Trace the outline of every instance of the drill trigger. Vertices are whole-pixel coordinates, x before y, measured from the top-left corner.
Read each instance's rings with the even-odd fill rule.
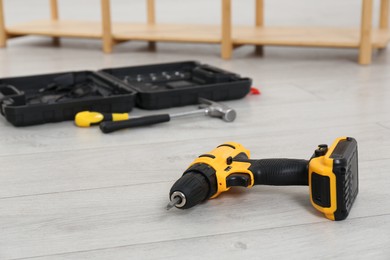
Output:
[[[251,183],[251,179],[249,175],[248,174],[240,173],[235,173],[237,174],[232,174],[227,177],[226,184],[227,187],[237,186],[248,187]]]

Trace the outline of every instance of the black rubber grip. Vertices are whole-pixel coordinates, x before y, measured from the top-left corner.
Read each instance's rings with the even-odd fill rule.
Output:
[[[277,186],[300,185],[308,186],[308,165],[309,161],[305,160],[295,159],[261,159],[259,160],[248,160],[252,165],[248,168],[254,175],[254,179],[255,185],[273,185]]]
[[[103,122],[100,124],[100,128],[103,133],[110,133],[118,130],[135,127],[151,125],[170,121],[170,117],[169,114],[162,114],[160,115],[155,115],[136,118],[127,120],[119,121],[107,122]]]

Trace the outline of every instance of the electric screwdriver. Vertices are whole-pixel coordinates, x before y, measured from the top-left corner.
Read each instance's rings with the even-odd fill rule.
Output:
[[[350,137],[342,137],[335,140],[331,146],[319,145],[310,160],[292,159],[250,159],[250,152],[240,144],[232,142],[225,143],[208,153],[200,155],[174,184],[169,193],[170,202],[167,206],[167,210],[174,207],[181,209],[188,209],[208,199],[216,198],[217,196],[235,186],[240,186],[250,188],[255,185],[270,185],[283,186],[294,185],[309,186],[310,199],[313,206],[331,220],[342,220],[347,217],[358,193],[358,160],[357,143],[355,139]]]

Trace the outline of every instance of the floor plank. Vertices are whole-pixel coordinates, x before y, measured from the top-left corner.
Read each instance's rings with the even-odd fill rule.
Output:
[[[351,220],[347,224],[322,222],[305,225],[296,225],[279,228],[265,229],[219,235],[206,236],[188,239],[181,239],[170,241],[119,247],[113,248],[47,256],[34,258],[38,260],[57,259],[99,259],[122,258],[136,258],[142,255],[146,259],[181,259],[184,255],[186,259],[218,259],[222,254],[226,260],[239,258],[256,259],[260,257],[269,256],[280,258],[299,259],[309,259],[313,258],[322,259],[356,259],[357,254],[362,259],[372,258],[377,259],[387,259],[390,253],[388,246],[390,242],[390,235],[381,227],[390,225],[390,215],[383,215],[370,218],[358,218]],[[355,248],[352,255],[350,248]]]

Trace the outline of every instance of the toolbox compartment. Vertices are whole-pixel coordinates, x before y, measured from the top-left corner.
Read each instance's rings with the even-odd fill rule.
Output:
[[[179,62],[150,65],[104,69],[98,72],[101,75],[110,77],[114,80],[123,82],[130,88],[137,92],[136,99],[136,105],[141,108],[146,109],[159,109],[196,104],[198,103],[198,98],[200,97],[216,101],[239,99],[244,97],[249,93],[252,81],[248,78],[243,78],[239,75],[211,66],[194,61]]]
[[[0,79],[0,112],[9,122],[16,126],[24,126],[69,120],[73,120],[76,114],[79,112],[87,110],[103,112],[128,112],[134,107],[135,92],[124,84],[120,82],[112,80],[95,72],[87,71],[80,71],[76,72],[71,72],[7,78]],[[51,88],[56,88],[59,92],[53,94]],[[79,89],[72,87],[78,85]]]

